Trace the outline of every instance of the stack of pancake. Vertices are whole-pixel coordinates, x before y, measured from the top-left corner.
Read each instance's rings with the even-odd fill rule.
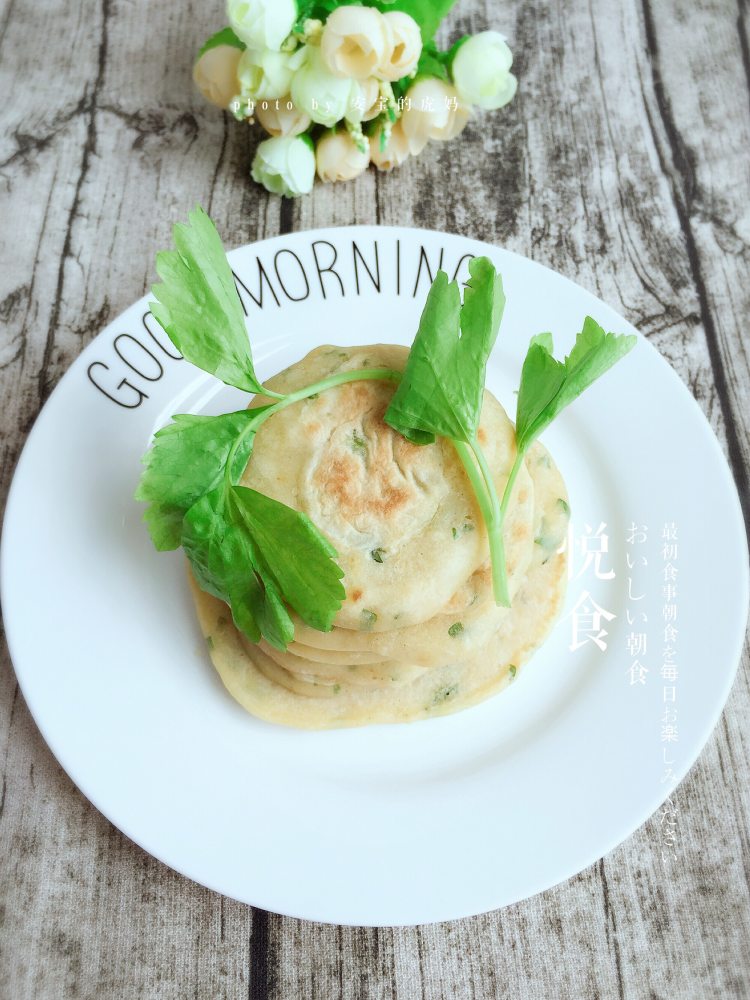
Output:
[[[560,611],[564,595],[568,507],[564,483],[544,447],[533,445],[515,482],[504,530],[511,608],[499,607],[494,603],[487,536],[472,487],[450,441],[439,438],[433,445],[414,446],[382,420],[395,388],[391,381],[354,381],[279,411],[262,426],[241,483],[307,514],[335,547],[347,595],[330,633],[316,631],[295,617],[295,639],[283,653],[263,642],[254,644],[236,630],[226,604],[192,586],[199,617],[215,666],[230,694],[251,713],[267,720],[303,728],[327,728],[428,718],[466,708],[505,687],[544,639]],[[321,347],[266,383],[273,391],[289,393],[340,371],[379,367],[403,370],[409,351],[397,345],[377,345],[353,348]],[[515,457],[515,434],[505,411],[489,392],[485,392],[479,438],[501,496]],[[256,396],[252,407],[271,401]]]

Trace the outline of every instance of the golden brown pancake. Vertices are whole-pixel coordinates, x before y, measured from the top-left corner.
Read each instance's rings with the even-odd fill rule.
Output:
[[[425,622],[452,601],[470,601],[476,596],[465,584],[487,562],[487,541],[474,492],[452,444],[443,438],[428,446],[413,445],[383,422],[383,416],[395,389],[393,381],[358,381],[339,386],[278,412],[263,425],[256,438],[252,456],[240,482],[305,513],[332,542],[345,575],[346,599],[336,618],[336,627],[375,634]],[[274,391],[289,393],[336,372],[376,367],[403,370],[408,349],[390,344],[356,348],[320,347],[267,383]],[[501,494],[515,456],[514,428],[497,401],[486,393],[479,435]],[[517,479],[516,497],[505,529],[511,590],[527,562],[532,528],[533,488],[525,469]],[[264,397],[255,399],[253,406],[269,401]]]

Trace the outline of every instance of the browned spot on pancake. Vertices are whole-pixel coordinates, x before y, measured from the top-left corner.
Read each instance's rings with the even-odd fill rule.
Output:
[[[399,461],[408,464],[422,454],[422,450],[424,446],[415,444],[394,431],[383,421],[382,426],[390,432],[394,439],[394,451],[397,453]]]
[[[518,502],[523,505],[527,499],[527,491],[523,488],[518,494]]]
[[[477,437],[480,444],[485,444],[487,440],[487,435],[484,429],[480,427],[477,433]]]
[[[310,434],[308,435],[313,436],[319,433],[321,429],[320,423],[316,422],[311,422],[305,425],[305,430]]]
[[[334,503],[345,520],[352,521],[363,516],[391,521],[416,498],[419,488],[411,479],[410,471],[426,457],[424,449],[408,441],[386,424],[383,418],[392,392],[391,387],[374,383],[354,383],[343,386],[336,408],[337,416],[354,429],[332,439],[314,474],[316,484]]]
[[[319,467],[316,473],[316,478],[324,491],[336,501],[340,510],[347,519],[362,514],[372,514],[387,518],[393,515],[397,509],[405,505],[409,499],[409,491],[388,481],[388,476],[393,474],[392,468],[380,466],[368,467],[366,472],[368,493],[362,493],[363,479],[361,463],[353,457],[340,455],[326,467]]]
[[[361,382],[348,383],[354,394],[355,399],[363,403],[367,403],[375,395],[372,384]]]
[[[355,603],[361,599],[363,595],[362,589],[355,589],[350,596],[350,600]]]
[[[359,415],[364,413],[371,408],[383,391],[381,385],[377,383],[360,381],[348,383],[340,387],[339,396],[336,402],[336,414],[345,419],[355,419]]]

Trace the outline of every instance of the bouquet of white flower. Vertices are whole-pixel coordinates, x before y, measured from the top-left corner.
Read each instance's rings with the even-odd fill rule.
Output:
[[[194,68],[194,80],[205,98],[242,121],[259,122],[270,136],[259,144],[252,166],[252,177],[272,192],[292,198],[311,191],[316,173],[323,182],[351,180],[373,163],[379,170],[391,170],[432,142],[452,139],[462,131],[474,109],[496,110],[510,102],[516,91],[516,79],[511,72],[512,54],[503,36],[494,30],[459,38],[448,50],[440,51],[433,40],[438,24],[457,0],[367,0],[357,4],[326,0],[227,0],[228,26],[205,41]]]

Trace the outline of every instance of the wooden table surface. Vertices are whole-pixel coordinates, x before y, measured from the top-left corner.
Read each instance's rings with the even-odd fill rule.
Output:
[[[294,230],[350,223],[405,224],[461,233],[509,248],[558,270],[606,300],[645,333],[691,389],[725,449],[748,513],[750,254],[750,11],[746,0],[461,0],[446,27],[451,36],[492,27],[505,32],[515,53],[520,90],[510,109],[474,120],[458,142],[434,146],[390,176],[371,172],[346,186],[319,186],[304,201],[280,201],[249,182],[250,132],[204,103],[191,87],[191,58],[204,37],[223,23],[222,3],[149,4],[144,0],[6,0],[0,12],[2,250],[0,272],[3,498],[28,431],[57,380],[100,328],[150,287],[155,251],[170,244],[170,225],[198,201],[208,209],[229,247]],[[0,1000],[59,998],[518,997],[724,998],[750,996],[750,878],[747,654],[720,722],[696,764],[676,791],[677,857],[665,866],[658,814],[615,851],[573,879],[527,901],[474,919],[396,930],[339,928],[278,916],[226,899],[174,873],[136,847],[88,803],[57,764],[31,720],[5,651],[0,679],[0,914]]]

